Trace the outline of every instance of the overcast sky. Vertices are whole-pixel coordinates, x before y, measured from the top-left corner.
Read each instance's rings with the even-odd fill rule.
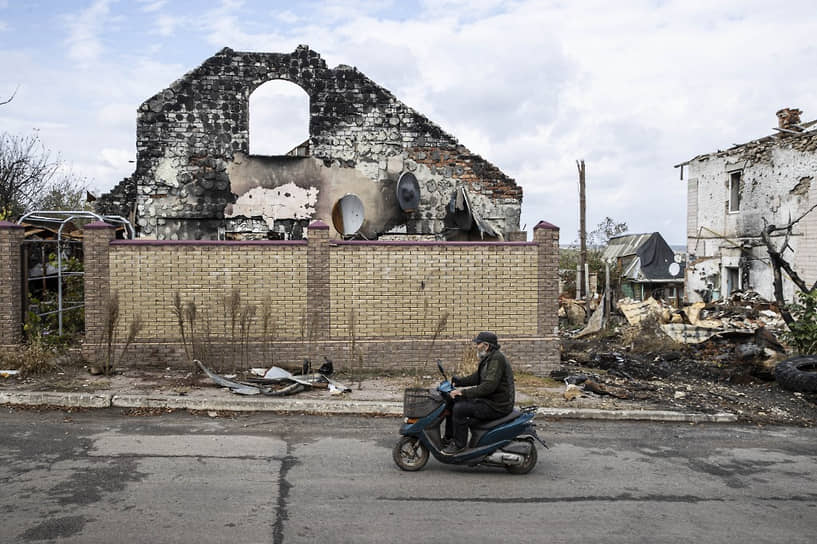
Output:
[[[89,182],[93,190],[103,193],[134,170],[136,109],[142,102],[224,47],[247,51],[290,52],[303,43],[320,53],[329,66],[351,64],[511,176],[524,188],[522,227],[543,219],[560,226],[562,244],[577,240],[578,214],[577,158],[587,163],[588,225],[590,230],[606,216],[628,223],[631,232],[661,232],[670,244],[684,243],[686,203],[685,186],[673,164],[771,133],[781,107],[800,107],[805,121],[817,118],[817,7],[813,1],[674,0],[632,1],[502,1],[486,0],[370,1],[334,0],[319,2],[152,0],[0,0],[0,102],[19,88],[13,102],[0,108],[0,130],[24,135],[36,130],[43,142]],[[292,95],[283,95],[281,104],[292,103]]]

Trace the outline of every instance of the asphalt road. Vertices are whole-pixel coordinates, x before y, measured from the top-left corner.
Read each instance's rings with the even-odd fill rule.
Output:
[[[15,411],[3,407],[0,415],[0,542],[144,543],[437,542],[669,542],[812,543],[817,529],[817,430],[801,428],[571,421],[541,422],[540,433],[553,447],[540,451],[539,464],[531,474],[516,477],[500,469],[443,466],[432,459],[420,473],[403,473],[393,464],[390,453],[399,423],[395,418],[312,417],[253,415],[219,418],[178,413],[155,416],[125,416],[115,409],[76,413]]]

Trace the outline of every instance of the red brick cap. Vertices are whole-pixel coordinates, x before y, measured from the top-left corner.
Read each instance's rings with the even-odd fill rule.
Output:
[[[320,220],[316,220],[314,221],[308,225],[308,229],[328,230],[330,228],[327,224]]]
[[[24,228],[23,226],[18,224],[2,220],[1,222],[0,220],[0,229],[20,229]]]
[[[561,230],[556,226],[548,222],[544,221],[540,221],[534,228],[534,230],[542,229],[555,230]]]
[[[88,230],[101,229],[114,229],[117,228],[113,225],[106,223],[102,221],[95,221],[84,225],[84,229]]]

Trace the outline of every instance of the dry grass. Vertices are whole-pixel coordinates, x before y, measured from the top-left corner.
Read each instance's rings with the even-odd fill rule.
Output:
[[[19,370],[22,376],[36,376],[51,373],[61,369],[57,363],[57,358],[55,353],[41,343],[36,341],[12,352],[0,353],[0,368],[12,370]]]
[[[556,388],[565,385],[561,381],[550,378],[542,377],[527,373],[516,373],[514,377],[517,388]]]

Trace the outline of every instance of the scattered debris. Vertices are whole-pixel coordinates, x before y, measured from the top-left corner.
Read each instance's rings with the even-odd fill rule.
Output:
[[[561,354],[562,366],[550,376],[573,386],[578,390],[565,392],[565,398],[598,397],[613,403],[643,401],[642,406],[654,409],[682,409],[704,413],[733,412],[745,422],[817,425],[817,356],[810,362],[779,364],[786,356],[786,349],[777,338],[786,328],[778,307],[752,292],[735,292],[729,299],[674,308],[659,300],[619,301],[607,325],[596,334],[578,335],[575,330],[565,330],[562,335]],[[802,379],[814,385],[814,389],[803,389]],[[799,398],[790,391],[801,391]]]
[[[576,385],[572,384],[567,384],[563,395],[566,400],[570,401],[575,399],[583,395],[582,389]]]
[[[19,370],[0,370],[0,377],[5,378],[6,378],[19,375]]]
[[[663,313],[663,307],[658,301],[651,297],[644,301],[638,302],[630,301],[628,298],[618,302],[618,308],[623,314],[630,325],[636,325],[649,316],[661,316]]]
[[[200,361],[194,361],[209,378],[218,385],[229,389],[236,394],[247,395],[286,396],[296,394],[311,388],[324,388],[329,390],[331,394],[340,394],[351,391],[351,389],[333,380],[326,374],[320,372],[301,375],[294,375],[287,371],[278,367],[272,367],[268,369],[251,369],[251,373],[261,377],[248,379],[248,383],[233,380],[213,372]],[[327,361],[328,365],[324,365],[320,369],[332,373],[331,362]]]

